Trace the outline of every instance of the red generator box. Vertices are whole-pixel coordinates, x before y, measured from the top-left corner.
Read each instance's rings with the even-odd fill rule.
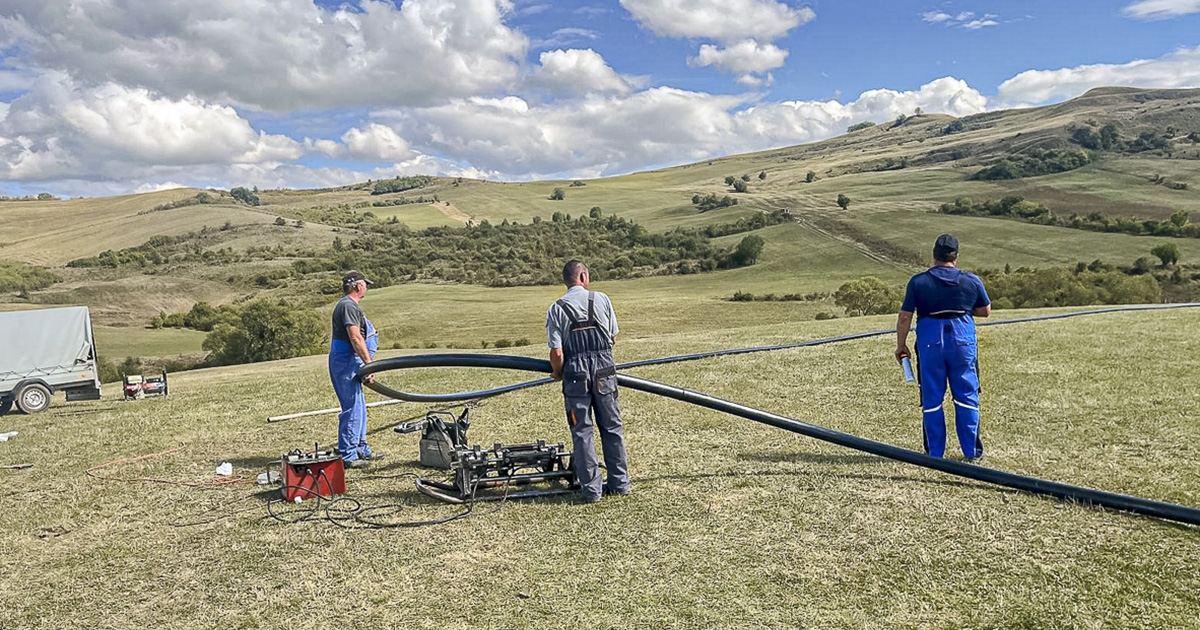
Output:
[[[346,488],[344,466],[340,453],[336,450],[305,453],[296,450],[281,457],[282,478],[283,484],[282,493],[285,500],[289,501],[313,499],[318,497],[329,498],[336,494],[345,494]]]

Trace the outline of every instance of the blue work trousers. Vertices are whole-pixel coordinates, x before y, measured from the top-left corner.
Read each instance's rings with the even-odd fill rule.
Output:
[[[369,457],[371,452],[366,440],[367,432],[367,413],[361,383],[357,378],[358,371],[364,364],[360,357],[352,350],[350,344],[339,340],[333,340],[328,361],[330,377],[341,408],[338,418],[339,422],[338,435],[338,449],[347,463],[362,457]]]
[[[926,453],[934,457],[944,457],[946,438],[945,414],[942,405],[948,385],[954,404],[957,436],[965,458],[975,458],[983,455],[983,446],[979,435],[980,413],[977,350],[974,322],[968,316],[955,319],[922,318],[917,321],[917,349],[923,419],[924,444]]]

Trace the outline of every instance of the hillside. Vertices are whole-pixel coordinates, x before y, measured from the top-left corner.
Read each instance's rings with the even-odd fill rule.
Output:
[[[847,280],[872,274],[897,283],[914,270],[938,232],[953,231],[963,242],[962,262],[967,268],[1068,266],[1097,259],[1127,265],[1163,239],[1044,226],[1012,220],[935,213],[938,206],[964,196],[980,202],[1017,194],[1064,217],[1074,214],[1163,220],[1177,212],[1200,213],[1200,90],[1111,89],[1094,90],[1072,101],[1046,107],[992,112],[956,119],[941,115],[913,115],[814,143],[598,180],[506,183],[440,178],[408,191],[373,195],[374,181],[334,189],[258,191],[261,206],[240,204],[221,191],[178,190],[101,199],[0,202],[0,260],[47,267],[64,281],[20,296],[4,295],[0,308],[37,304],[85,304],[131,355],[165,346],[142,327],[154,314],[186,311],[194,302],[234,303],[256,296],[287,297],[314,306],[332,301],[323,291],[333,274],[297,271],[296,262],[327,255],[331,246],[365,236],[363,225],[400,222],[416,230],[439,225],[548,219],[555,213],[584,216],[594,207],[640,224],[654,232],[727,223],[752,213],[788,208],[796,223],[763,228],[766,247],[754,267],[690,275],[638,278],[607,283],[605,291],[660,308],[725,319],[742,307],[720,300],[739,290],[757,293],[831,292]],[[555,294],[552,286],[489,290],[452,285],[406,284],[376,290],[369,298],[388,311],[380,316],[390,337],[409,347],[441,343],[480,343],[470,326],[504,328],[505,317],[474,313],[464,328],[446,332],[420,322],[453,320],[460,301],[484,295],[490,305],[541,303]],[[1045,164],[1081,148],[1074,139],[1082,130],[1095,134],[1110,124],[1122,142],[1120,149],[1095,151],[1089,163],[1065,172],[983,182],[971,176],[1003,159]],[[173,242],[159,248],[161,260],[116,267],[66,267],[68,262],[142,245],[164,235]],[[690,202],[695,194],[736,196],[740,204],[702,213]],[[836,308],[828,302],[758,306],[807,317]],[[1200,260],[1200,239],[1174,239],[1184,263]],[[733,193],[724,179],[749,175],[748,193]],[[512,337],[536,337],[536,326],[524,326]],[[724,247],[735,245],[740,235],[715,240]],[[193,337],[179,348],[194,352],[199,343]],[[835,203],[840,194],[851,200],[845,211]],[[1154,143],[1145,149],[1138,141],[1148,133]],[[557,187],[564,192],[562,200],[549,199]]]

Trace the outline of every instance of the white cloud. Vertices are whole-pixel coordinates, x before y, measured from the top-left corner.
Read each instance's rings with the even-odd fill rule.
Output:
[[[540,64],[531,80],[533,85],[545,88],[556,94],[566,94],[609,93],[626,94],[633,90],[630,82],[613,70],[598,53],[593,50],[570,49],[572,50],[556,50],[540,53]]]
[[[921,17],[923,21],[934,24],[940,24],[950,27],[956,27],[971,30],[976,30],[999,25],[997,14],[986,14],[977,19],[974,12],[961,12],[955,15],[951,15],[943,11],[935,11],[924,12]]]
[[[413,155],[408,143],[390,127],[372,122],[365,129],[353,128],[347,131],[341,138],[348,152],[348,156],[354,159],[380,161],[405,159]]]
[[[1140,19],[1166,19],[1200,12],[1200,0],[1140,0],[1127,5],[1122,11],[1125,15]]]
[[[1200,46],[1189,49],[1180,49],[1158,59],[1138,60],[1123,64],[1093,64],[1053,70],[1032,70],[1023,72],[1003,82],[998,89],[996,107],[1006,107],[1038,104],[1079,96],[1091,88],[1107,86],[1134,86],[1146,88],[1173,88],[1200,87]]]
[[[638,23],[659,36],[675,38],[700,38],[726,42],[734,42],[751,38],[763,41],[772,41],[786,34],[791,30],[812,20],[816,15],[809,7],[795,8],[774,0],[621,0],[621,5],[630,12]]]
[[[591,96],[576,102],[538,105],[505,103],[482,99],[459,100],[443,106],[376,114],[401,128],[405,137],[428,152],[455,157],[463,165],[501,174],[507,180],[611,175],[727,154],[759,150],[828,138],[843,133],[848,125],[865,120],[887,120],[920,107],[927,112],[942,112],[960,116],[984,111],[988,100],[960,79],[940,78],[914,91],[872,90],[851,103],[796,101],[749,106],[751,97],[717,95],[660,87],[624,96]]]
[[[789,53],[772,44],[760,44],[753,39],[741,41],[725,48],[707,44],[701,46],[697,56],[688,60],[690,66],[713,66],[721,70],[740,75],[762,74],[766,72],[783,66]]]
[[[133,191],[138,194],[145,193],[158,192],[166,190],[170,190],[183,188],[187,188],[189,186],[175,182],[166,182],[156,183],[148,182],[137,186]]]
[[[24,54],[10,62],[63,71],[78,80],[142,86],[178,100],[191,94],[208,101],[229,101],[277,111],[369,104],[429,104],[446,98],[494,91],[514,82],[529,43],[525,35],[504,25],[502,18],[513,10],[511,0],[407,0],[398,6],[386,0],[361,0],[359,9],[347,4],[333,11],[318,7],[313,0],[253,0],[78,2],[74,0],[7,0],[0,12],[0,48],[19,48]]]
[[[191,96],[174,101],[139,88],[129,88],[113,84],[81,88],[62,75],[51,74],[38,81],[34,88],[12,102],[0,124],[0,179],[45,179],[57,177],[128,177],[131,170],[217,164],[277,163],[301,157],[301,145],[286,137],[256,131],[230,107],[205,103]]]
[[[969,30],[976,30],[987,27],[996,26],[1000,23],[993,19],[987,18],[982,19],[972,20],[963,24],[962,27]]]

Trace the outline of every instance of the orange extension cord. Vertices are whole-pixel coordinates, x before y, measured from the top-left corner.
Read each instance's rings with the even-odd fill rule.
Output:
[[[109,467],[174,453],[183,449],[187,445],[180,446],[160,452],[129,458],[122,458],[89,468],[86,472],[88,476],[98,479],[127,482],[148,482],[193,487],[211,487],[228,485],[252,481],[239,475],[235,475],[214,481],[193,482],[147,477],[140,477],[128,478],[107,476],[96,474],[94,471]]]

